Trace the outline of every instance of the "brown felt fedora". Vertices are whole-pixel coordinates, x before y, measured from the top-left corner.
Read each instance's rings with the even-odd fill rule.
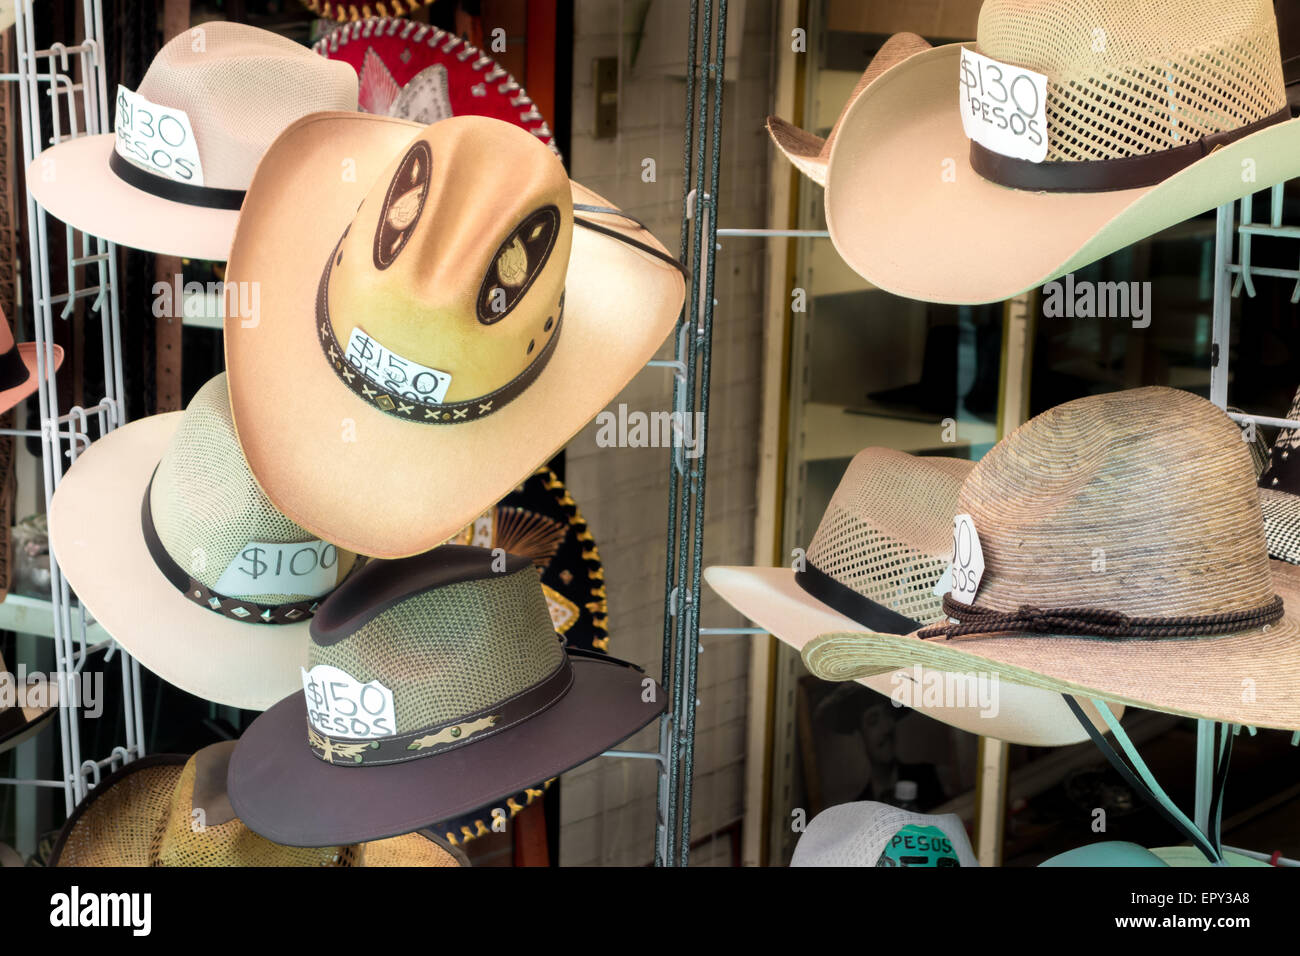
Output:
[[[661,714],[666,703],[662,689],[637,667],[601,654],[567,651],[554,630],[536,570],[529,558],[450,544],[409,559],[371,562],[357,571],[324,602],[313,619],[304,688],[258,717],[240,739],[230,766],[230,796],[236,812],[251,829],[278,843],[308,847],[363,842],[407,832],[465,813],[560,774],[632,735]]]

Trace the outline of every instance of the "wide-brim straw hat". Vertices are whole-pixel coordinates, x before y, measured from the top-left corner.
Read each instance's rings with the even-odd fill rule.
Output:
[[[358,866],[457,867],[469,865],[464,855],[431,833],[419,831],[372,843],[310,849],[277,845],[252,832],[233,814],[224,790],[225,775],[234,741],[215,744],[191,756],[172,754],[146,756],[127,764],[101,781],[76,808],[56,838],[48,865],[60,867],[165,867]]]
[[[996,445],[973,469],[958,495],[958,514],[968,516],[981,549],[971,549],[962,570],[985,566],[972,603],[945,598],[945,612],[956,621],[899,635],[828,633],[807,644],[802,656],[812,672],[832,680],[855,679],[909,664],[956,671],[984,670],[1014,683],[1197,718],[1261,727],[1300,729],[1300,569],[1268,558],[1253,466],[1238,429],[1221,410],[1194,395],[1167,388],[1142,388],[1075,400],[1037,416]]]
[[[825,195],[826,222],[836,250],[854,271],[880,289],[909,298],[946,303],[976,304],[1007,299],[1231,200],[1300,175],[1300,122],[1288,118],[1274,17],[1270,0],[1201,0],[1118,2],[988,0],[981,9],[977,43],[946,45],[912,55],[872,81],[845,111],[830,152]],[[963,48],[1047,75],[1048,160],[1033,165],[1029,178],[1102,162],[1130,163],[1183,146],[1199,156],[1174,172],[1158,170],[1136,188],[1079,187],[1070,192],[1008,187],[983,176],[973,166],[960,110],[959,71]],[[1093,52],[1100,36],[1106,53]],[[1202,139],[1224,131],[1224,140]]]
[[[942,601],[935,588],[952,558],[952,525],[959,489],[975,462],[945,457],[916,456],[886,448],[867,448],[853,458],[829,504],[805,555],[805,569],[708,566],[703,577],[731,606],[798,652],[819,635],[833,631],[867,634],[890,625],[903,630],[943,620]],[[967,732],[1031,746],[1059,746],[1086,741],[1089,736],[1060,694],[988,678],[980,673],[946,674],[912,666],[859,679],[860,683],[927,716]],[[1101,731],[1107,729],[1089,701],[1078,701]]]
[[[9,674],[4,660],[0,656],[0,679],[4,679],[8,698],[9,693],[15,694],[12,707],[5,701],[0,701],[0,754],[11,750],[51,725],[53,718],[57,713],[58,685],[48,679],[42,682],[39,701],[32,701],[28,696],[28,689],[33,687],[33,681],[29,678],[26,687],[18,687],[14,676]]]
[[[682,275],[652,234],[618,214],[581,211],[596,228],[572,227],[566,274],[558,251],[522,289],[519,309],[532,315],[474,321],[474,294],[493,260],[482,251],[535,207],[573,204],[612,209],[607,201],[574,182],[562,197],[564,174],[557,158],[534,137],[509,124],[481,117],[453,117],[424,128],[398,119],[361,114],[321,113],[293,124],[267,152],[248,192],[227,269],[227,282],[260,289],[260,318],[253,323],[227,310],[225,346],[236,427],[250,467],[267,496],[289,517],[322,538],[362,554],[388,558],[420,554],[456,533],[566,444],[644,367],[674,327],[686,292]],[[327,264],[330,277],[369,270],[361,282],[424,317],[387,319],[371,295],[366,315],[330,306],[330,323],[366,323],[365,332],[384,342],[376,324],[406,322],[389,334],[408,343],[406,358],[449,374],[453,387],[476,376],[505,381],[499,401],[466,399],[456,414],[420,404],[404,419],[396,413],[410,404],[359,397],[361,388],[374,392],[363,374],[349,386],[340,377],[350,370],[327,359],[318,327],[317,296]],[[336,246],[369,241],[385,192],[422,150],[435,157],[443,175],[424,186],[433,196],[404,235],[414,237],[393,266],[370,267],[371,250],[358,248],[333,266]],[[517,374],[493,369],[493,357],[523,329],[530,364]],[[453,305],[426,302],[427,294],[451,299],[453,289],[427,287],[434,271],[470,290]],[[484,344],[442,364],[411,356],[411,350],[464,349],[467,341]],[[528,192],[501,171],[508,155],[529,172]],[[475,246],[472,263],[431,222],[445,218],[458,243]],[[544,281],[562,297],[558,306],[544,296]],[[561,241],[570,226],[561,208]]]

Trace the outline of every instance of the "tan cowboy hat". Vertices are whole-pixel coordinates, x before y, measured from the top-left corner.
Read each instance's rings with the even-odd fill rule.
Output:
[[[1269,0],[1042,0],[987,0],[981,9],[976,42],[919,51],[869,84],[842,117],[830,154],[825,197],[826,220],[835,247],[853,271],[885,291],[925,301],[974,304],[1009,298],[1209,209],[1300,174],[1300,122],[1289,119],[1273,9]],[[1016,110],[1005,105],[1014,83]],[[968,139],[964,120],[979,140]]]
[[[19,688],[15,676],[9,673],[2,657],[0,657],[0,754],[9,751],[49,726],[57,711],[58,684],[47,679],[36,681],[30,678]]]
[[[914,33],[898,33],[887,39],[875,55],[857,83],[828,136],[824,139],[777,116],[768,116],[767,129],[773,141],[790,162],[814,182],[824,186],[832,147],[844,116],[866,88],[887,70],[916,53],[931,48],[927,41]]]
[[[532,134],[500,120],[456,116],[426,127],[374,115],[321,113],[293,124],[269,149],[249,189],[227,268],[227,283],[259,289],[259,310],[226,310],[225,345],[235,423],[250,468],[271,501],[295,522],[343,548],[378,557],[408,556],[429,549],[459,531],[561,448],[646,364],[675,325],[685,294],[681,269],[650,233],[589,190],[569,181],[558,158]]]
[[[799,652],[817,636],[833,630],[866,634],[875,631],[905,632],[943,620],[942,595],[936,592],[953,553],[952,522],[960,486],[975,463],[951,458],[914,456],[887,448],[869,448],[859,453],[849,465],[796,571],[790,568],[706,567],[704,580],[734,608]],[[860,679],[860,683],[925,715],[968,732],[1031,746],[1059,746],[1088,740],[1088,735],[1060,694],[996,679],[969,667],[952,674],[910,666]],[[1106,726],[1088,701],[1078,702],[1104,733]]]
[[[101,626],[143,665],[168,682],[207,701],[262,711],[301,685],[300,672],[307,659],[307,624],[317,605],[351,570],[356,556],[318,539],[277,511],[256,484],[242,456],[231,417],[224,372],[202,386],[184,411],[146,417],[109,432],[78,457],[55,492],[49,512],[49,544],[79,599]]]
[[[1219,409],[1197,396],[1167,388],[1143,388],[1074,400],[1036,417],[999,442],[973,469],[958,495],[956,528],[962,542],[953,567],[954,590],[944,598],[944,612],[952,619],[904,634],[825,633],[805,646],[802,657],[813,672],[829,680],[855,679],[915,662],[934,669],[988,671],[1015,683],[1193,717],[1252,726],[1300,729],[1300,592],[1297,567],[1269,561],[1252,462],[1235,424]]]
[[[44,150],[27,169],[27,181],[34,197],[52,215],[77,229],[136,249],[206,260],[226,259],[244,193],[264,151],[281,131],[298,118],[322,110],[356,110],[358,98],[356,73],[345,64],[326,60],[284,36],[242,24],[214,20],[183,31],[161,48],[135,91],[118,87],[113,133],[73,138]]]
[[[152,755],[133,761],[103,780],[75,809],[56,839],[48,865],[63,867],[233,867],[364,866],[453,867],[470,866],[463,854],[426,830],[374,842],[312,849],[276,845],[248,829],[235,815],[226,792],[227,770],[235,741],[214,743],[192,755]]]

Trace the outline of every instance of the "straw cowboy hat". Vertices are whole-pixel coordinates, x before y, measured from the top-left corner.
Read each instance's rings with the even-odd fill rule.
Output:
[[[260,289],[260,310],[226,310],[225,345],[235,423],[250,468],[271,501],[297,523],[341,547],[375,557],[402,557],[426,551],[458,531],[564,446],[652,357],[676,322],[685,295],[682,269],[644,228],[566,177],[559,159],[533,135],[505,122],[481,117],[454,117],[426,127],[368,114],[321,113],[293,124],[268,150],[248,192],[227,269],[227,282]]]
[[[906,811],[890,805],[871,801],[860,801],[830,807],[813,818],[798,841],[790,863],[792,867],[927,867],[935,868],[975,867],[979,865],[971,846],[962,819],[955,814],[929,815]]]
[[[14,675],[10,674],[2,657],[0,657],[0,755],[16,747],[50,725],[57,711],[58,684],[52,681],[28,679],[23,687],[19,687]]]
[[[311,49],[327,58],[348,63],[358,73],[360,110],[429,124],[451,116],[480,115],[515,123],[555,150],[554,136],[547,122],[520,84],[490,56],[458,36],[429,25],[399,18],[377,17],[344,24],[317,41]]]
[[[48,865],[62,867],[352,867],[357,866],[460,867],[470,865],[462,853],[429,832],[415,832],[376,842],[311,849],[277,845],[250,831],[234,814],[226,790],[228,765],[236,743],[227,741],[213,744],[188,757],[181,755],[151,755],[131,762],[105,779],[80,803],[57,836]]]
[[[36,391],[39,383],[37,345],[33,343],[16,343],[4,312],[0,309],[0,414],[13,408]],[[43,369],[47,379],[61,366],[64,354],[60,345],[50,343]]]
[[[988,671],[1015,683],[1199,718],[1259,727],[1300,728],[1299,567],[1269,561],[1251,457],[1237,428],[1222,410],[1189,393],[1156,386],[1074,400],[1036,417],[997,444],[974,468],[960,489],[954,526],[960,542],[953,566],[954,590],[943,598],[947,621],[902,634],[824,634],[804,647],[803,658],[813,673],[831,680],[853,679],[914,662],[933,668]]]
[[[1268,454],[1268,461],[1259,479],[1259,493],[1270,557],[1294,564],[1300,564],[1300,429],[1285,428],[1280,430]],[[1300,390],[1299,388],[1285,417],[1289,420],[1300,420]]]
[[[798,651],[827,631],[905,633],[944,619],[942,600],[944,573],[953,557],[952,523],[960,487],[975,463],[954,458],[915,456],[885,448],[869,448],[854,456],[829,504],[798,568],[706,567],[703,577],[730,605]],[[1033,746],[1059,746],[1088,740],[1088,735],[1060,694],[988,678],[971,667],[953,675],[909,667],[862,678],[860,683],[936,720],[975,734]],[[1079,703],[1104,732],[1105,726],[1087,702]]]
[[[147,417],[118,428],[92,444],[74,463],[53,496],[49,518],[51,547],[79,599],[106,631],[141,663],[168,682],[196,696],[228,706],[262,710],[300,686],[300,670],[307,658],[307,622],[320,602],[352,568],[356,556],[318,539],[277,511],[258,488],[242,457],[231,418],[224,372],[203,385],[185,411]]]
[[[534,568],[528,558],[449,544],[406,560],[367,562],[324,602],[312,622],[310,649],[301,690],[258,716],[240,739],[229,769],[230,796],[237,814],[251,829],[276,842],[302,847],[361,842],[399,834],[457,816],[569,770],[632,735],[663,712],[666,702],[663,691],[637,667],[600,654],[566,650],[554,631]]]
[[[976,43],[953,44],[919,52],[895,64],[863,89],[839,122],[826,173],[825,212],[831,239],[846,263],[867,281],[899,296],[945,303],[980,303],[1009,298],[1209,209],[1300,174],[1300,124],[1289,118],[1273,6],[1266,0],[986,0],[980,12]]]
[[[215,20],[179,33],[158,52],[136,91],[118,87],[113,133],[73,138],[44,150],[27,170],[27,183],[38,203],[51,214],[79,230],[137,249],[204,260],[226,259],[243,197],[263,152],[281,131],[300,117],[323,110],[357,109],[357,77],[346,65],[326,60],[286,37],[246,25]]]

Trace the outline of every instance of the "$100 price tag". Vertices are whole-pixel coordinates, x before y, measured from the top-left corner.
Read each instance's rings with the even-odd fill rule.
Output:
[[[959,514],[954,517],[954,555],[951,570],[951,592],[955,598],[967,604],[973,603],[985,568],[982,547],[970,514]]]
[[[197,145],[188,116],[184,111],[158,105],[119,85],[114,124],[116,152],[128,160],[160,176],[199,187],[205,183]]]
[[[308,597],[318,597],[332,590],[337,582],[338,551],[335,545],[318,540],[307,542],[280,544],[252,542],[243,548],[222,574],[213,589],[222,595],[245,597],[261,595],[302,595]]]
[[[320,732],[336,737],[363,739],[391,736],[396,732],[395,706],[392,691],[376,679],[363,684],[339,668],[323,664],[312,667],[310,671],[301,668],[307,711],[310,723]]]
[[[960,112],[966,137],[999,154],[1038,163],[1047,157],[1047,77],[1043,74],[999,62],[963,47],[960,62]]]
[[[423,402],[442,404],[451,382],[451,375],[419,364],[393,353],[357,326],[351,331],[345,352],[345,359],[365,377],[406,398]]]

